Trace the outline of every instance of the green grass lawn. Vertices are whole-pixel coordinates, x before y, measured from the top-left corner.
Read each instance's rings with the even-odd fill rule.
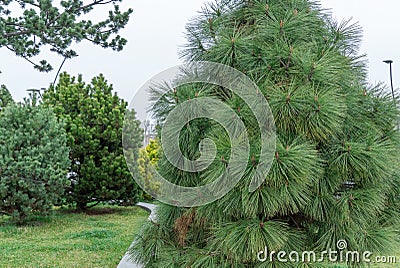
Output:
[[[7,223],[6,217],[0,217],[0,267],[116,267],[134,238],[135,235],[148,217],[148,212],[136,207],[117,207],[102,206],[91,209],[86,213],[76,213],[70,210],[62,209],[55,210],[54,215],[44,218],[38,218],[27,226],[17,227]]]

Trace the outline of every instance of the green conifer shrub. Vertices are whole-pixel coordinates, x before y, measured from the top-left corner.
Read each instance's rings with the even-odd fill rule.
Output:
[[[68,145],[71,149],[69,156],[71,161],[70,174],[71,186],[68,192],[67,199],[69,203],[76,204],[77,208],[82,210],[88,208],[88,203],[92,203],[90,206],[103,202],[111,202],[123,205],[132,205],[137,202],[141,192],[128,169],[124,157],[122,147],[122,133],[123,121],[126,111],[127,103],[114,92],[112,85],[109,85],[102,74],[92,79],[91,83],[86,84],[81,77],[76,78],[64,73],[56,86],[52,86],[43,94],[43,104],[52,108],[59,119],[65,122],[65,127],[68,137]],[[133,158],[137,161],[140,148],[142,144],[142,131],[140,127],[140,122],[135,118],[136,114],[133,110],[128,112],[132,119],[129,126],[131,145],[134,153]],[[138,174],[137,167],[134,174]]]
[[[0,212],[11,216],[13,221],[21,224],[30,216],[34,214],[48,214],[55,204],[59,204],[65,190],[69,185],[67,174],[69,165],[67,139],[64,127],[53,113],[51,109],[36,105],[28,101],[23,104],[11,104],[2,110],[0,120]]]

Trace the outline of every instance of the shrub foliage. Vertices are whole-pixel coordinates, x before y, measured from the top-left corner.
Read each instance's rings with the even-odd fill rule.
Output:
[[[65,190],[70,183],[67,177],[69,163],[67,141],[67,136],[63,125],[59,123],[57,118],[53,113],[51,109],[33,105],[29,101],[24,104],[10,105],[3,109],[0,118],[0,212],[11,216],[16,222],[21,223],[34,213],[38,212],[44,214],[50,211],[54,204],[58,203]]]
[[[132,204],[136,203],[140,194],[139,188],[133,179],[126,165],[122,147],[122,128],[127,105],[125,101],[118,97],[102,75],[93,78],[90,84],[84,83],[80,75],[77,79],[66,74],[62,74],[58,83],[55,87],[51,87],[44,93],[43,98],[44,105],[52,107],[59,119],[65,121],[65,128],[68,135],[68,145],[71,149],[69,156],[71,163],[70,174],[71,186],[67,197],[70,202],[74,202],[79,209],[85,209],[90,202],[112,201],[121,204]],[[142,142],[142,133],[139,120],[130,120],[131,145],[134,149],[136,162],[138,156],[138,151]],[[135,111],[129,111],[131,117],[135,117]]]

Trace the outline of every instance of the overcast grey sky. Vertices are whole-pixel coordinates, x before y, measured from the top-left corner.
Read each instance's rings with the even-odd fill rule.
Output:
[[[191,17],[195,16],[205,1],[201,0],[125,0],[121,5],[122,10],[132,7],[134,12],[128,25],[122,32],[123,36],[128,39],[128,44],[122,52],[116,52],[95,47],[85,41],[75,46],[77,51],[80,56],[66,62],[63,69],[73,75],[82,74],[85,80],[89,81],[93,76],[103,73],[109,82],[113,84],[120,97],[130,101],[136,91],[151,77],[167,68],[180,64],[181,60],[177,56],[178,47],[185,43],[184,33],[186,24]],[[400,46],[399,18],[400,10],[400,1],[396,0],[320,0],[323,8],[330,8],[335,18],[339,20],[352,17],[354,21],[358,21],[364,30],[364,36],[361,52],[368,54],[369,68],[369,77],[371,84],[380,81],[388,82],[388,66],[381,62],[386,59],[393,59],[394,85],[396,89],[400,80],[400,54],[398,50]],[[35,71],[31,65],[22,59],[16,57],[6,49],[0,49],[0,84],[6,84],[15,100],[20,100],[27,95],[26,89],[47,87],[53,81],[56,71],[46,74]],[[49,53],[41,54],[50,60],[56,70],[63,59]]]

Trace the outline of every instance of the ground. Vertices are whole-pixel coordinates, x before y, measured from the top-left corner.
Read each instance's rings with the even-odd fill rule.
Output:
[[[86,213],[76,213],[72,210],[62,209],[56,209],[50,217],[39,217],[25,226],[17,227],[10,224],[5,217],[0,217],[0,267],[116,267],[137,233],[148,217],[149,213],[138,207],[118,207],[102,206],[93,208]]]

